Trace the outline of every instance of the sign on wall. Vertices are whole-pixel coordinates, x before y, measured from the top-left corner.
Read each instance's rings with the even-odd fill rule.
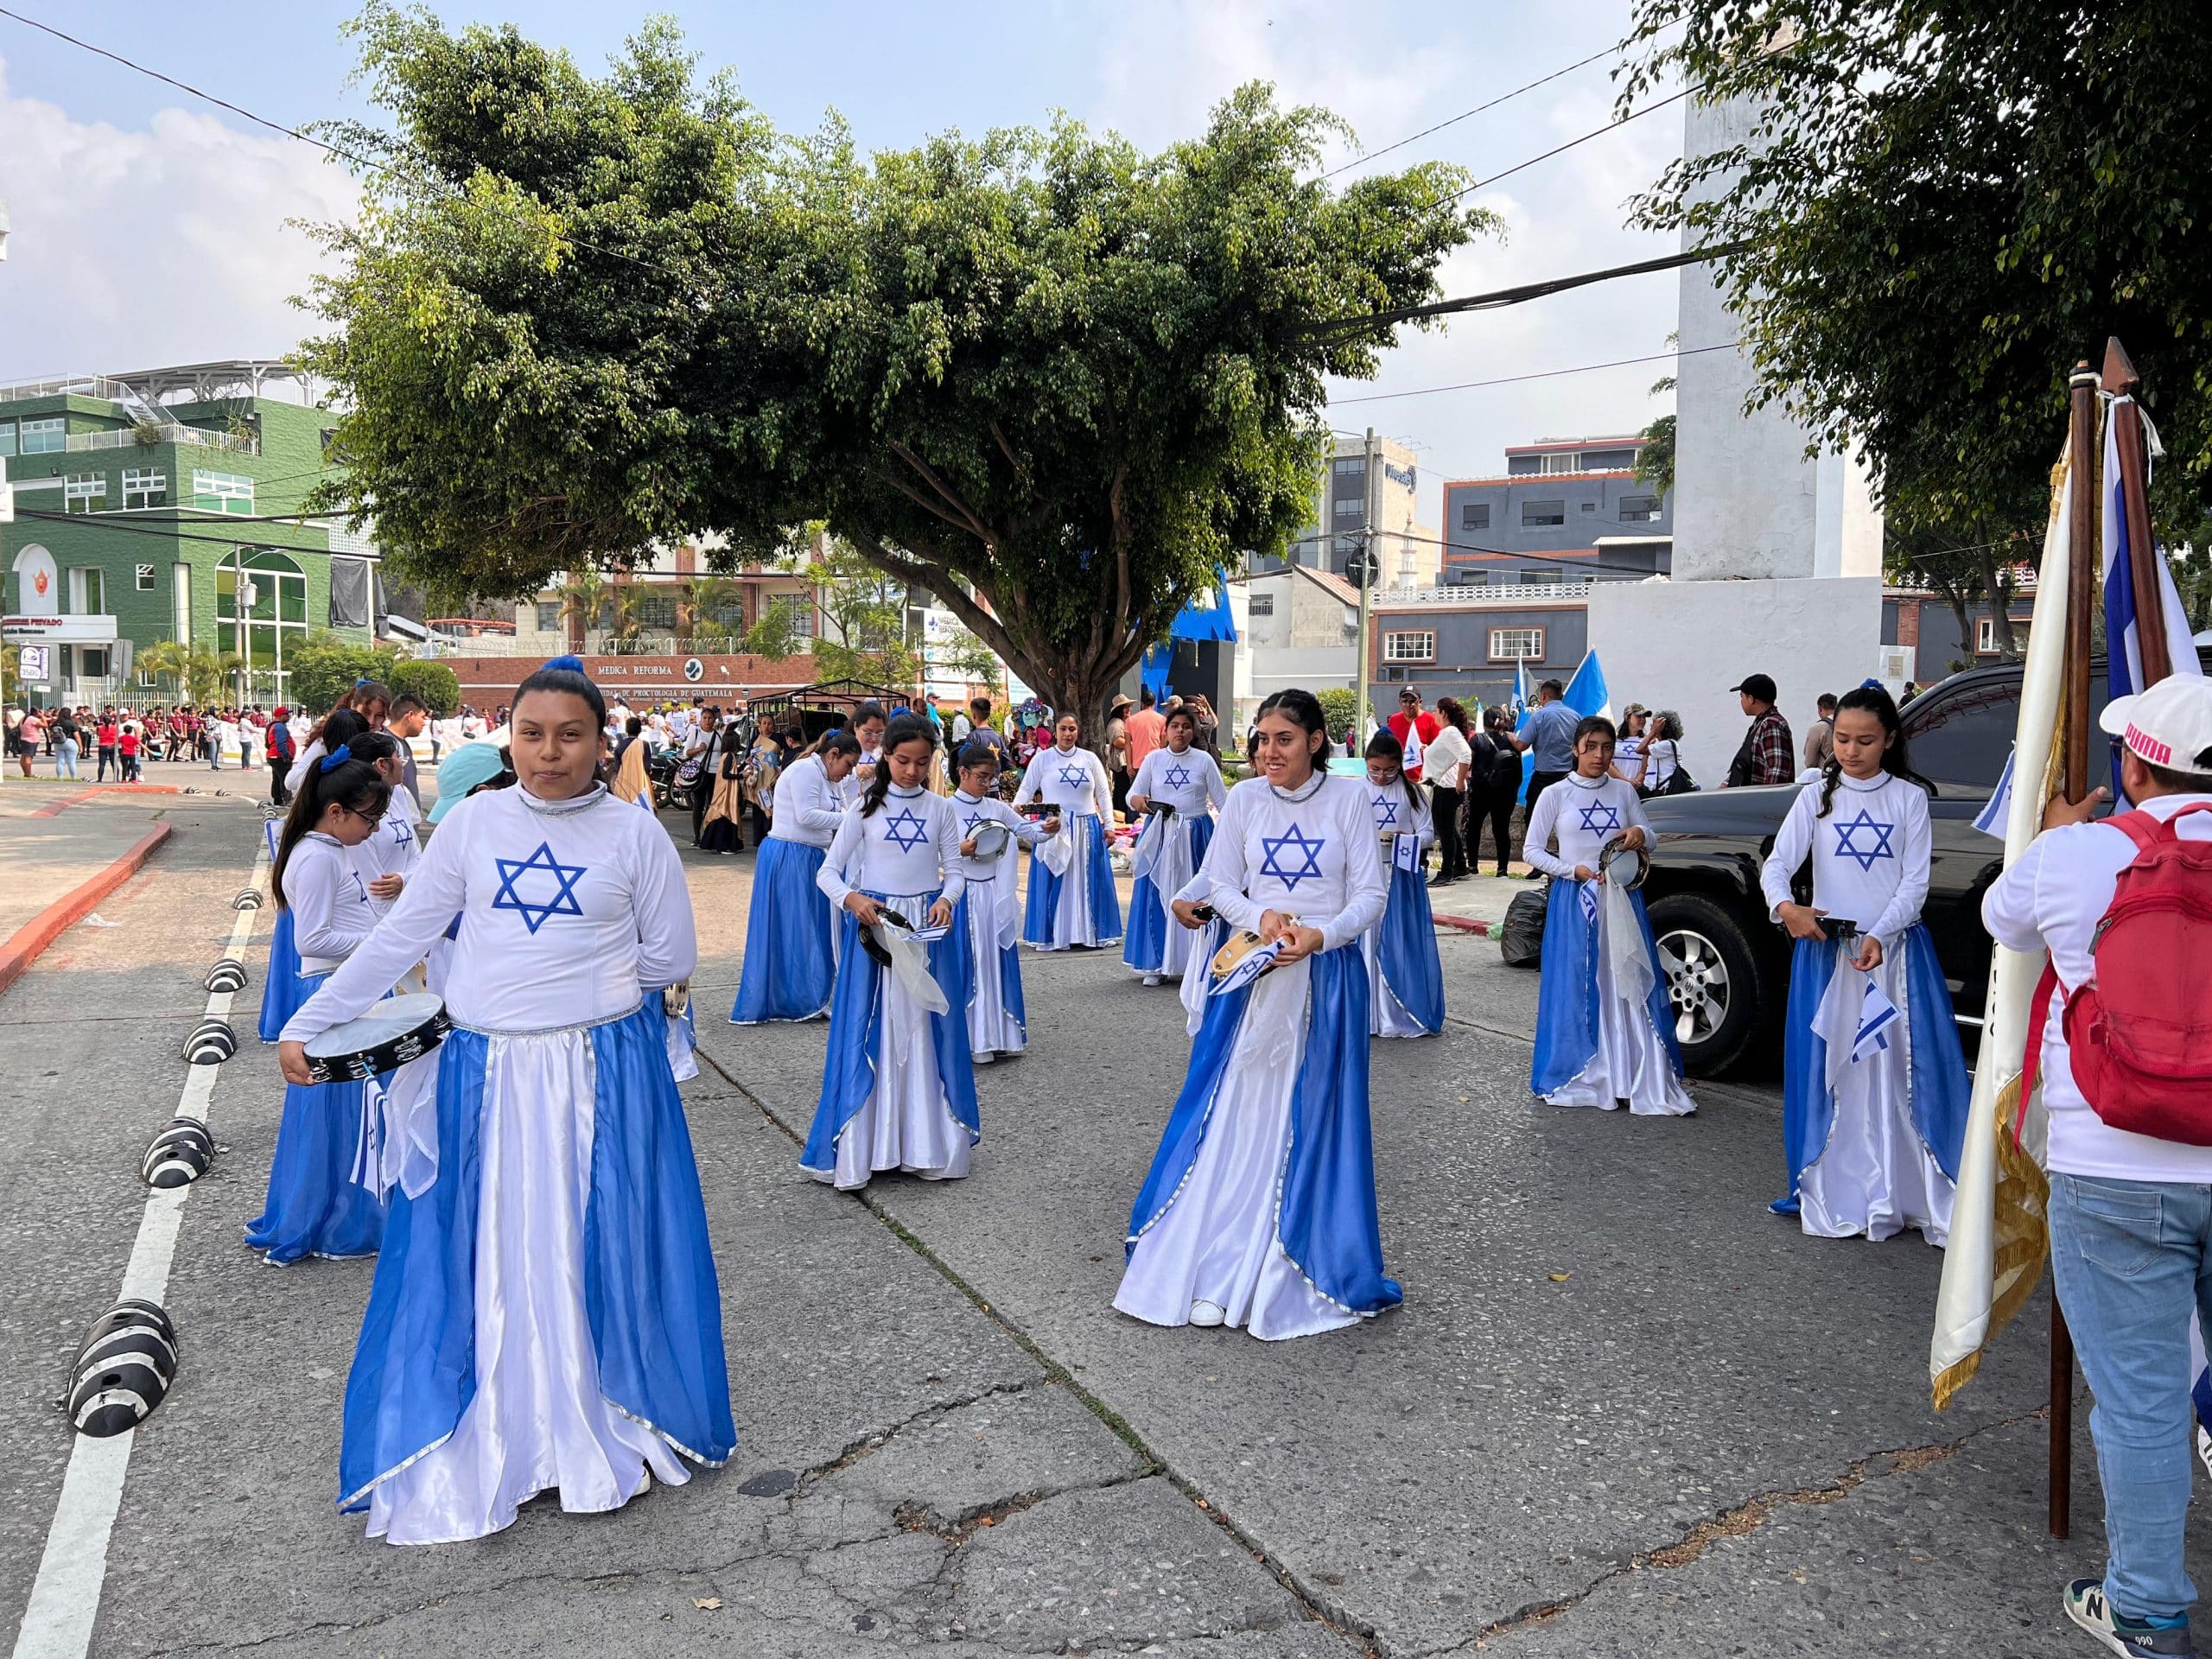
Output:
[[[60,608],[61,601],[58,570],[53,555],[42,546],[33,543],[20,550],[12,566],[18,579],[18,608],[24,613],[40,613]]]

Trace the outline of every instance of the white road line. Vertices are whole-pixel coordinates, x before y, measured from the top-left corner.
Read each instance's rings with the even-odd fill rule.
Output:
[[[111,1535],[122,1499],[135,1430],[103,1440],[75,1435],[56,1510],[15,1645],[13,1659],[81,1659],[89,1650],[104,1584]],[[194,1187],[150,1189],[118,1295],[160,1302],[165,1294],[186,1200]],[[189,1066],[176,1114],[207,1122],[219,1065]],[[225,955],[238,955],[251,936],[257,910],[238,912]],[[211,993],[203,1017],[228,1018],[236,993]],[[251,884],[258,889],[267,859],[265,845],[257,845]]]

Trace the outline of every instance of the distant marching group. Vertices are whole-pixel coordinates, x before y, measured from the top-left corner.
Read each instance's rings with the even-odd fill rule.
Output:
[[[247,1237],[275,1265],[315,1255],[378,1256],[345,1403],[340,1503],[391,1542],[454,1541],[495,1532],[548,1490],[569,1510],[605,1511],[734,1449],[718,1289],[678,1081],[696,1073],[688,986],[698,951],[679,855],[657,819],[600,781],[607,704],[576,659],[561,658],[522,683],[496,767],[461,748],[445,764],[426,842],[404,747],[350,705],[324,721],[293,767],[294,800],[271,840],[279,917],[260,1025],[288,1083],[265,1206]],[[934,1180],[964,1177],[981,1131],[976,1067],[1022,1053],[1027,1040],[1020,952],[1114,946],[1145,986],[1177,983],[1192,1045],[1186,1075],[1132,1210],[1116,1308],[1156,1325],[1236,1326],[1274,1340],[1369,1319],[1403,1299],[1383,1268],[1369,1124],[1370,1039],[1432,1036],[1444,1023],[1443,978],[1421,863],[1433,827],[1390,732],[1370,739],[1364,779],[1332,775],[1321,705],[1292,690],[1262,704],[1248,779],[1230,789],[1182,710],[1132,779],[1128,807],[1143,819],[1126,931],[1109,851],[1112,793],[1075,714],[1063,714],[1005,803],[997,743],[967,741],[949,796],[927,787],[938,730],[911,713],[832,731],[780,771],[756,874],[734,1023],[830,1020],[822,1088],[801,1165],[842,1190],[893,1170]],[[1842,699],[1833,763],[1802,792],[1765,869],[1775,918],[1799,940],[1790,1005],[1787,1212],[1813,1233],[1945,1236],[1965,1096],[1963,1063],[1919,910],[1929,883],[1929,814],[1886,694],[1871,688]],[[1552,876],[1532,1085],[1551,1104],[1689,1114],[1654,939],[1631,874],[1649,836],[1637,790],[1614,772],[1611,722],[1590,717],[1575,731],[1575,772],[1541,795],[1527,830],[1528,859]],[[442,997],[442,1044],[365,1081],[336,1081],[315,1061],[397,989]],[[1809,855],[1814,904],[1796,903],[1790,880]],[[1015,895],[1020,848],[1031,849],[1026,900]]]

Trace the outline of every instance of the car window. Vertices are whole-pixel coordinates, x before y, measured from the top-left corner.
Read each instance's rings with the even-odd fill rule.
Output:
[[[1916,700],[1904,711],[1909,760],[1915,770],[1940,785],[1954,785],[1960,792],[1993,790],[2009,754],[2018,723],[2020,683],[2018,676],[2005,675],[1970,686],[1948,689]]]

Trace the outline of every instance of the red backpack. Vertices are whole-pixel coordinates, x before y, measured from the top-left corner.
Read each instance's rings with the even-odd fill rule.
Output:
[[[2212,1145],[2212,840],[2183,840],[2175,830],[2181,818],[2212,810],[2212,804],[2196,803],[2163,820],[2146,811],[2126,812],[2106,821],[2134,841],[2138,855],[2116,878],[2114,895],[2092,943],[2094,978],[2069,995],[2063,1020],[2075,1077],[2086,1100],[2103,1121],[2115,1128],[2189,1145]]]

